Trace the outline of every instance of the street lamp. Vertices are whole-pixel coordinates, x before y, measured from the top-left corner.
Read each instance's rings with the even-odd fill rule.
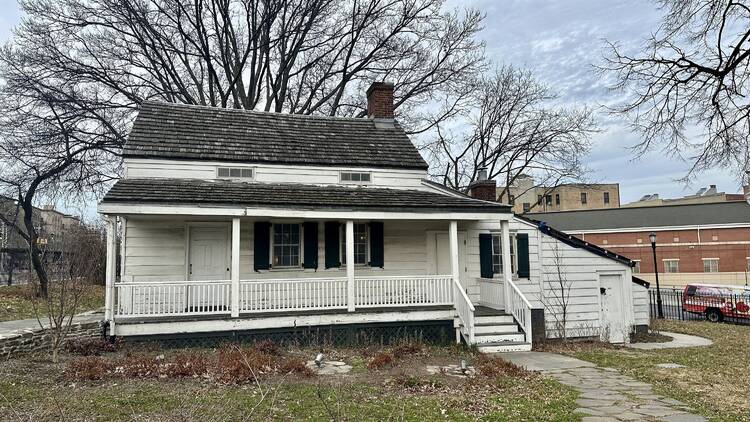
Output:
[[[664,318],[662,306],[662,302],[660,293],[660,289],[658,271],[657,261],[656,254],[656,235],[653,231],[649,236],[651,244],[653,256],[654,269],[655,273],[656,284],[657,296],[657,310],[659,320]]]

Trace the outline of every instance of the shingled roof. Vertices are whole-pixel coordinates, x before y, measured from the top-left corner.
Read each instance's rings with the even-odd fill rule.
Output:
[[[296,115],[155,102],[143,102],[123,151],[123,157],[226,161],[252,163],[266,163],[360,167],[378,167],[416,169],[428,169],[426,163],[398,123],[386,124],[367,118],[346,118]]]
[[[327,208],[331,209],[356,210],[443,212],[475,212],[506,213],[511,211],[507,205],[422,190],[411,190],[363,187],[327,186],[292,184],[247,183],[224,181],[210,181],[191,179],[120,179],[103,198],[102,203],[177,204],[262,207]]]

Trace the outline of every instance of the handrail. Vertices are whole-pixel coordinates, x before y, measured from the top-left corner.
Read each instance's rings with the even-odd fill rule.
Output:
[[[532,335],[531,314],[532,308],[530,303],[514,282],[508,277],[506,281],[510,287],[508,297],[506,297],[506,310],[511,312],[513,316],[523,328],[526,340],[527,343],[531,343]]]
[[[474,318],[475,308],[470,299],[456,278],[454,278],[454,288],[457,292],[454,305],[461,321],[466,330],[466,334],[468,335],[468,343],[473,344],[475,339]],[[464,300],[459,302],[459,295]]]

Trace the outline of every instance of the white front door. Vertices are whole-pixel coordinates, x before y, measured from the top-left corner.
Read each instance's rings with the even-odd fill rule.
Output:
[[[600,318],[602,329],[601,336],[603,341],[615,343],[621,343],[625,342],[629,328],[625,319],[622,276],[618,274],[602,274],[599,276],[600,284],[601,308]]]
[[[436,249],[435,253],[436,261],[435,263],[436,275],[452,275],[449,239],[448,233],[440,232],[435,234],[435,245]],[[459,275],[462,285],[465,286],[466,282],[465,247],[465,233],[458,233],[458,240],[459,246],[458,250],[459,254]]]
[[[191,226],[189,234],[189,269],[188,267],[189,280],[205,281],[206,280],[226,280],[230,278],[230,269],[228,244],[229,240],[229,225],[220,224],[222,225],[198,226]]]

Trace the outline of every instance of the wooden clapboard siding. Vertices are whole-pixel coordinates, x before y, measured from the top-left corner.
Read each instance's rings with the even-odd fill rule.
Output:
[[[635,325],[646,325],[650,324],[649,301],[648,289],[642,285],[632,284]]]
[[[620,273],[623,278],[623,294],[631,296],[630,270],[626,265],[594,254],[584,249],[572,247],[552,237],[540,233],[541,237],[541,269],[543,274],[540,283],[543,294],[540,298],[544,308],[548,336],[557,338],[561,334],[558,329],[558,321],[562,320],[562,307],[556,297],[560,297],[560,286],[558,282],[558,264],[569,286],[566,326],[568,337],[600,336],[601,323],[601,305],[599,273]]]
[[[303,180],[305,184],[340,184],[339,172],[343,170],[364,171],[371,173],[371,186],[402,188],[423,188],[421,180],[427,177],[426,172],[419,170],[340,168],[313,166],[304,166],[256,164],[251,165],[245,164],[197,161],[188,161],[126,158],[124,162],[126,178],[181,178],[211,180],[216,179],[216,169],[220,166],[255,168],[255,181],[269,183],[298,183]]]
[[[123,259],[125,272],[122,277],[123,281],[176,281],[185,279],[185,222],[178,219],[163,219],[159,220],[135,218],[131,217],[126,220],[127,245]]]

